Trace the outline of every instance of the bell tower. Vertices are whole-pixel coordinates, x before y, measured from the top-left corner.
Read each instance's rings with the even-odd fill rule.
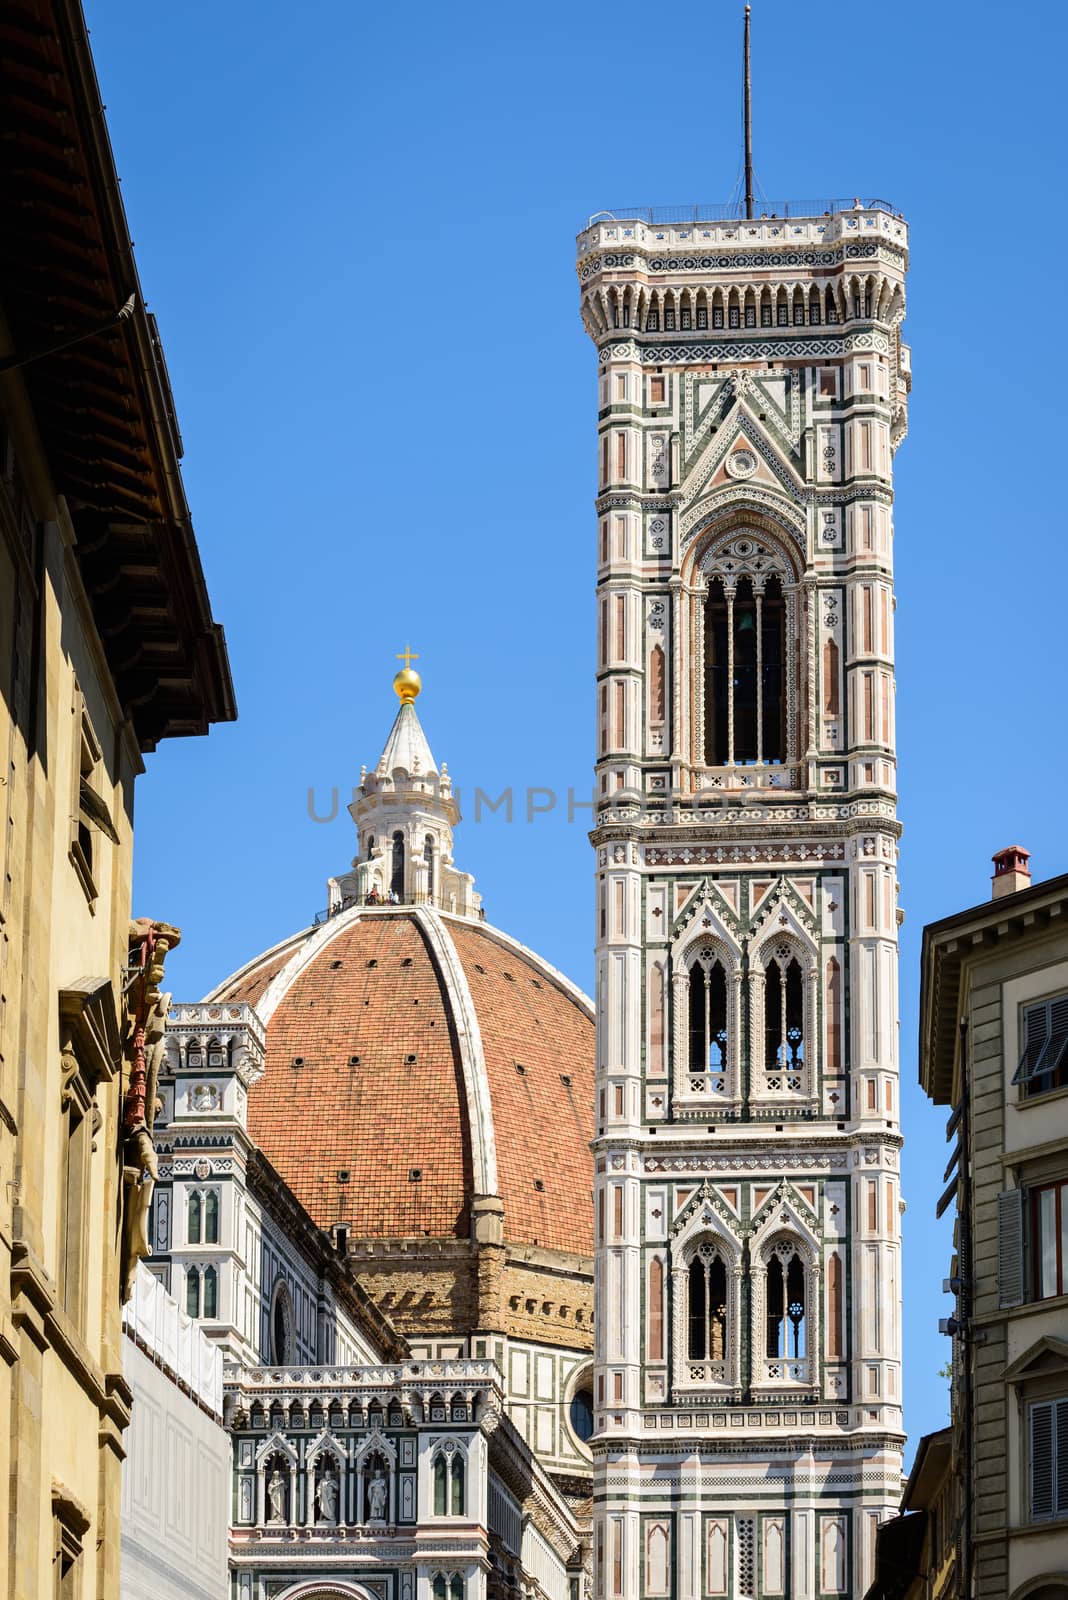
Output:
[[[905,432],[910,353],[902,341],[908,227],[884,202],[855,199],[805,208],[746,205],[749,217],[711,211],[599,213],[577,238],[582,320],[598,352],[597,990],[595,1588],[598,1600],[671,1595],[681,1600],[861,1597],[872,1579],[875,1526],[897,1508],[902,1462],[895,765],[893,633],[893,455]]]

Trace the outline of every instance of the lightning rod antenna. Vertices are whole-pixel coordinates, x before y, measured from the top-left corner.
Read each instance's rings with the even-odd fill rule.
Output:
[[[747,219],[752,219],[754,212],[753,180],[752,129],[750,32],[750,5],[746,3],[744,15],[744,128],[745,150],[745,215]]]

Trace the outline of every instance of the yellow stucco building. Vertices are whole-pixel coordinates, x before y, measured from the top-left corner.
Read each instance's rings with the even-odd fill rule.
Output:
[[[119,1479],[130,1394],[122,1374],[121,1303],[152,1185],[150,1130],[162,955],[177,936],[161,924],[130,924],[134,786],[144,755],[163,738],[196,733],[236,714],[224,639],[213,619],[180,476],[180,441],[156,325],[144,309],[84,22],[78,0],[21,0],[5,8],[0,66],[0,575],[0,1405],[0,1456],[10,1485],[8,1539],[0,1544],[0,1591],[16,1600],[94,1600],[118,1596]]]

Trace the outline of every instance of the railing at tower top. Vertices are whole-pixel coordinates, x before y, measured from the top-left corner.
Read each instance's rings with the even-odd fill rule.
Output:
[[[740,203],[712,205],[696,204],[684,206],[611,208],[591,215],[586,224],[587,228],[601,222],[640,221],[652,226],[692,223],[782,219],[819,217],[860,210],[874,210],[897,216],[891,203],[881,198],[850,197],[807,202],[758,200],[754,219],[745,219]]]

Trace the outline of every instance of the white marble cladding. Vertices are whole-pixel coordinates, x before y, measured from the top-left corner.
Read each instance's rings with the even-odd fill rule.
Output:
[[[502,1392],[501,1373],[495,1362],[488,1360],[418,1361],[387,1365],[338,1366],[326,1365],[282,1367],[278,1366],[242,1367],[228,1364],[223,1372],[226,1391],[241,1391],[268,1401],[276,1394],[318,1390],[333,1393],[366,1393],[370,1400],[394,1390],[411,1391],[413,1398],[439,1391],[443,1385],[453,1389],[491,1390],[499,1396]]]
[[[595,221],[577,237],[579,260],[595,249],[640,245],[660,250],[677,248],[689,254],[704,246],[737,250],[760,244],[777,246],[820,243],[827,244],[860,236],[882,236],[908,247],[908,226],[903,218],[880,207],[863,207],[808,217],[762,217],[755,219],[732,218],[715,221],[685,221],[662,225],[650,224],[637,217],[605,217]],[[686,262],[675,262],[672,270],[686,270]],[[700,270],[695,260],[692,270]]]
[[[208,1340],[195,1320],[186,1315],[157,1278],[142,1264],[138,1264],[131,1299],[123,1306],[123,1324],[125,1331],[176,1378],[216,1417],[222,1414],[222,1355],[218,1347]]]

